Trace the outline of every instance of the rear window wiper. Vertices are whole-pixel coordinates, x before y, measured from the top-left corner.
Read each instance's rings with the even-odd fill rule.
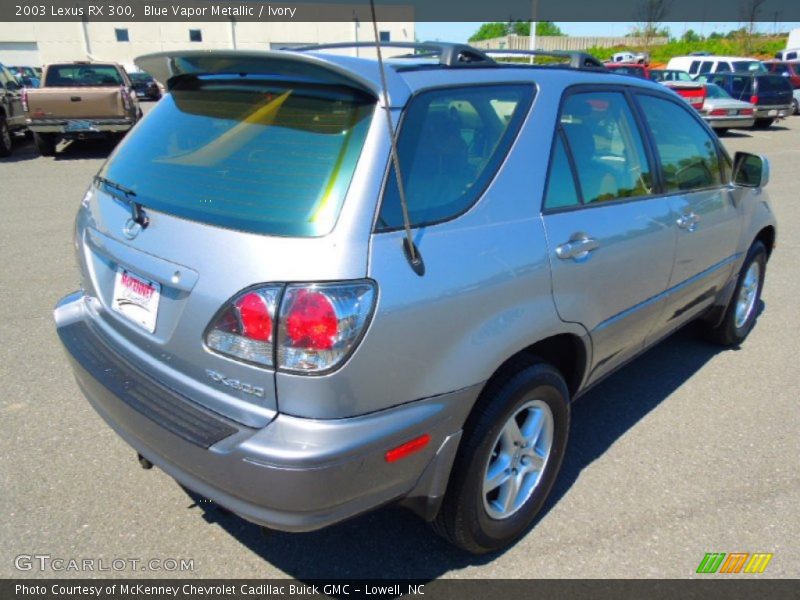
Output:
[[[131,211],[131,218],[133,222],[139,224],[143,230],[149,223],[149,219],[145,214],[140,203],[132,199],[137,195],[135,191],[100,175],[95,175],[94,181],[106,187],[123,194],[125,201],[129,204]]]
[[[135,191],[100,175],[96,175],[94,178],[94,181],[105,186],[122,193],[127,197],[135,197],[136,193]]]

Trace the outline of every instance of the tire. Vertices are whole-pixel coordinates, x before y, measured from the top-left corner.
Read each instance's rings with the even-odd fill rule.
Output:
[[[792,102],[792,114],[795,115],[800,115],[800,103],[795,97]]]
[[[11,137],[11,133],[6,120],[5,117],[0,117],[0,157],[7,157],[11,155],[13,151],[13,141]]]
[[[767,255],[766,249],[760,241],[756,241],[749,250],[739,274],[735,288],[729,304],[726,308],[723,318],[719,325],[707,329],[707,339],[723,346],[737,346],[743,342],[754,326],[757,316],[766,269]],[[748,295],[747,288],[752,290],[752,298]],[[753,279],[752,269],[757,270]],[[750,286],[756,285],[754,289]]]
[[[51,133],[40,133],[34,132],[33,136],[35,145],[41,156],[54,156],[56,152],[57,139],[55,135]]]
[[[433,524],[435,530],[453,544],[473,554],[481,554],[505,548],[522,536],[529,528],[542,508],[555,481],[562,462],[567,442],[570,418],[568,389],[561,374],[551,365],[531,360],[519,360],[496,375],[486,386],[465,425],[464,434],[452,471],[442,506]],[[519,441],[525,440],[525,431],[535,431],[534,423],[542,422],[541,435],[536,438],[532,433],[526,441],[534,441],[532,449],[511,443],[512,419],[520,428],[516,431],[523,434]],[[497,474],[496,483],[505,477],[505,483],[495,487],[487,484],[491,465]],[[522,482],[521,491],[511,495],[515,482]],[[503,506],[504,496],[517,499]],[[508,448],[516,449],[510,454]]]
[[[762,118],[755,120],[754,128],[761,129],[766,129],[770,127],[775,120],[772,118]]]

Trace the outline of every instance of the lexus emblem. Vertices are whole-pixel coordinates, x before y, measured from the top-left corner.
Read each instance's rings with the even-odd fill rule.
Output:
[[[133,218],[129,218],[125,224],[123,228],[123,234],[127,239],[132,240],[139,234],[142,229],[142,225],[134,220]]]

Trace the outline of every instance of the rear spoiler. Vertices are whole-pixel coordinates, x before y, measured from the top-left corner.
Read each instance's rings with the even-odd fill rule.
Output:
[[[380,101],[381,95],[380,77],[376,67],[368,62],[347,56],[323,56],[306,53],[278,51],[197,50],[187,51],[169,51],[143,55],[133,59],[136,66],[149,73],[158,81],[170,88],[176,77],[188,74],[262,74],[286,79],[346,86],[364,91]],[[403,106],[410,93],[408,86],[395,74],[389,83],[389,100],[391,106]]]

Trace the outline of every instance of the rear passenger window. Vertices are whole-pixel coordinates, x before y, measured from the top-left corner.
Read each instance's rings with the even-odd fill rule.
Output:
[[[646,120],[651,130],[659,155],[666,192],[687,191],[703,189],[721,185],[722,179],[719,157],[715,141],[707,131],[687,109],[671,101],[650,96],[642,95],[640,100]]]
[[[731,68],[730,63],[726,62],[719,62],[717,68],[716,72],[731,72]]]
[[[704,61],[701,66],[699,72],[702,73],[707,73],[711,72],[713,64],[713,62],[709,61]]]
[[[700,61],[693,61],[690,66],[689,73],[693,75],[697,73],[699,69],[700,63]]]
[[[626,98],[618,92],[573,93],[565,100],[560,119],[560,128],[565,134],[568,148],[574,162],[583,204],[649,195],[652,191],[652,179],[642,140]]]
[[[412,227],[431,224],[452,218],[467,210],[478,198],[491,180],[510,149],[533,97],[534,88],[528,84],[483,87],[448,88],[421,93],[412,100],[403,119],[398,139],[398,155]],[[388,230],[403,227],[403,220],[396,176],[392,167],[385,189],[376,230]]]
[[[545,194],[544,209],[552,210],[580,205],[580,200],[575,185],[574,177],[560,132],[557,136],[547,181],[547,189]]]

